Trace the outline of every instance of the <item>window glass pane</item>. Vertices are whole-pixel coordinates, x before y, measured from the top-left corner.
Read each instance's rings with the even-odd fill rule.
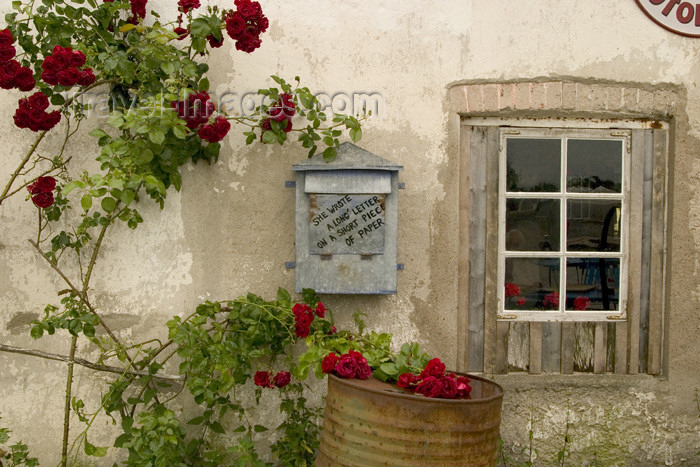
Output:
[[[621,200],[568,199],[567,204],[567,250],[572,251],[620,251],[621,205]]]
[[[525,199],[507,198],[506,203],[506,250],[513,251],[560,251],[560,200],[546,199]]]
[[[567,144],[567,192],[621,193],[622,177],[622,141],[606,140],[582,140],[570,139]]]
[[[507,168],[507,191],[532,192],[559,192],[561,188],[561,139],[538,139],[508,138],[506,152]]]
[[[620,259],[602,258],[567,258],[567,281],[566,310],[579,311],[591,311],[618,310],[619,304],[619,283]]]
[[[559,258],[506,258],[505,265],[505,309],[514,310],[557,310],[559,301]]]

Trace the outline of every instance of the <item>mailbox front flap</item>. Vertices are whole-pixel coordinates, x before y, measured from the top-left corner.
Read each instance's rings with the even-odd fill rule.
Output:
[[[350,170],[329,170],[325,171],[308,171],[305,178],[305,185],[304,189],[305,193],[322,193],[335,194],[354,193],[359,194],[363,193],[374,194],[387,194],[391,193],[391,173],[386,171]]]

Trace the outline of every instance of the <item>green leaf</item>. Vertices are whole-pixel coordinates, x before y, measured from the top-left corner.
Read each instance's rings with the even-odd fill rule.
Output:
[[[100,457],[104,457],[107,453],[107,447],[99,447],[95,446],[90,443],[85,438],[85,444],[84,449],[85,453],[89,456]]]
[[[144,165],[149,163],[153,160],[154,156],[154,154],[152,150],[146,148],[136,155],[136,162],[139,164]]]
[[[279,301],[290,302],[291,302],[291,296],[287,290],[283,288],[279,287],[277,293],[277,298]]]
[[[269,130],[263,132],[262,137],[262,142],[266,144],[271,144],[275,142],[276,142],[276,136],[274,132]]]
[[[232,433],[241,433],[246,431],[246,430],[245,426],[242,425],[236,428],[237,429],[232,430]]]
[[[185,139],[187,136],[187,130],[185,126],[179,125],[175,125],[172,129],[173,134],[179,139]]]
[[[110,197],[106,197],[102,199],[101,204],[102,209],[106,212],[109,213],[113,212],[116,208],[117,206],[117,202],[114,198]]]
[[[75,189],[78,188],[85,188],[85,183],[81,181],[74,181],[70,182],[64,186],[61,192],[61,193],[64,197],[66,196]]]
[[[126,206],[128,206],[134,200],[135,196],[135,195],[134,191],[127,189],[126,189],[122,191],[120,198],[121,202]]]
[[[84,211],[88,211],[92,206],[92,195],[88,193],[87,193],[82,196],[81,201],[81,205]]]
[[[353,142],[358,142],[362,137],[362,130],[359,128],[352,128],[354,129],[350,129],[349,134]]]
[[[253,429],[254,429],[255,432],[259,433],[263,432],[268,431],[268,428],[264,426],[260,425],[255,425]]]
[[[210,28],[208,23],[205,18],[195,18],[190,24],[190,32],[193,36],[202,37],[206,37],[210,32]]]
[[[149,133],[149,138],[152,143],[159,145],[163,143],[165,139],[165,135],[163,131],[159,128],[153,128]]]
[[[210,429],[216,433],[222,434],[226,432],[225,431],[223,427],[218,421],[214,421],[210,426]]]
[[[336,157],[337,156],[337,152],[335,148],[333,147],[327,147],[323,152],[323,157],[324,161],[328,162],[332,162]]]
[[[398,375],[399,372],[394,363],[387,362],[380,365],[380,369],[385,373],[390,376]]]
[[[152,388],[148,388],[144,393],[144,404],[148,404],[155,396],[156,394],[156,390]]]
[[[33,339],[38,339],[42,337],[43,335],[44,330],[42,326],[40,325],[36,325],[31,328],[30,334]]]
[[[65,104],[65,98],[60,94],[53,94],[50,99],[51,104],[58,106]]]
[[[199,425],[204,421],[204,417],[202,416],[198,416],[191,419],[186,423],[188,424],[195,425]]]
[[[83,326],[83,332],[85,336],[90,337],[94,337],[95,335],[95,330],[94,326],[86,322]]]

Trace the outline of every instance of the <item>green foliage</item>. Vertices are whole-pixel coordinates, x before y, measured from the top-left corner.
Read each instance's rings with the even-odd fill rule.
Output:
[[[281,466],[292,467],[312,466],[320,443],[320,426],[318,422],[323,414],[319,408],[308,408],[306,399],[301,396],[295,399],[291,398],[285,398],[280,405],[280,410],[286,416],[282,424],[277,429],[282,432],[281,438],[271,446],[272,451]]]
[[[272,79],[280,86],[257,90],[259,94],[266,97],[269,104],[264,103],[256,108],[256,112],[261,115],[268,115],[271,106],[279,102],[281,93],[293,95],[296,115],[304,117],[308,122],[305,127],[297,128],[291,130],[299,133],[298,140],[304,148],[309,149],[308,157],[313,156],[317,151],[320,143],[325,147],[322,152],[324,160],[328,162],[333,161],[337,155],[337,148],[340,144],[339,138],[343,133],[342,127],[347,130],[352,142],[358,142],[362,137],[361,122],[354,116],[339,114],[335,115],[330,126],[323,127],[328,118],[320,102],[312,92],[306,87],[301,87],[299,76],[295,77],[296,84],[293,86],[280,77],[272,75]],[[260,139],[264,144],[284,144],[287,139],[287,124],[285,120],[278,122],[270,120],[271,129],[265,130],[261,128]],[[245,133],[247,145],[253,143],[257,137],[254,129]]]
[[[87,435],[98,414],[105,412],[123,429],[114,446],[128,451],[127,465],[169,466],[266,465],[256,454],[254,440],[268,428],[250,420],[237,392],[260,369],[284,368],[303,381],[311,370],[321,378],[320,363],[329,352],[361,351],[373,366],[390,361],[389,334],[339,332],[332,335],[333,317],[329,309],[327,319],[316,318],[305,340],[306,351],[295,361],[295,345],[302,341],[295,333],[292,296],[281,288],[275,300],[267,301],[252,294],[234,300],[201,304],[193,315],[168,322],[170,342],[155,340],[133,344],[122,343],[100,318],[101,311],[90,301],[92,273],[109,228],[121,223],[134,230],[144,221],[138,209],[149,198],[162,209],[170,189],[182,190],[181,168],[187,163],[216,163],[223,145],[202,140],[173,109],[175,103],[185,101],[190,94],[209,89],[207,57],[208,35],[222,40],[222,12],[214,6],[184,15],[189,34],[187,41],[176,41],[175,22],[162,22],[156,11],[144,22],[128,22],[130,2],[126,0],[29,0],[12,2],[14,11],[4,17],[16,41],[19,61],[40,77],[43,63],[57,45],[83,52],[98,81],[86,87],[51,85],[37,78],[37,86],[62,113],[63,137],[60,152],[48,158],[36,152],[42,133],[14,172],[27,180],[9,179],[0,201],[21,190],[14,183],[27,185],[40,176],[49,175],[59,178],[53,206],[39,210],[39,226],[32,242],[68,287],[60,292],[60,305],[47,305],[41,318],[32,322],[30,335],[36,339],[62,331],[89,340],[101,350],[97,365],[117,360],[124,372],[114,379],[91,414],[80,397],[70,397],[70,409],[86,427],[72,443],[89,456],[104,457],[108,448],[91,444]],[[293,133],[311,156],[320,146],[327,161],[334,159],[343,131],[356,143],[362,136],[360,122],[354,116],[336,115],[331,122],[313,93],[296,78],[294,86],[273,75],[277,87],[259,90],[265,99],[252,116],[228,116],[219,108],[217,114],[246,127],[246,142],[286,143],[288,126],[272,120],[269,131],[261,130],[271,106],[283,93],[292,95],[296,110]],[[318,409],[307,405],[300,380],[280,390],[281,411],[289,417],[278,429],[281,437],[273,449],[283,465],[310,465],[318,443]],[[186,421],[174,408],[165,397],[168,387],[160,375],[172,355],[178,355],[184,388],[200,410]],[[97,111],[106,114],[101,126],[88,132],[94,140],[94,156],[99,168],[90,172],[67,164],[77,159],[69,142],[84,121]],[[11,465],[36,465],[21,443],[10,447]],[[99,87],[108,93],[103,103],[86,103],[82,98],[90,89]],[[226,433],[238,435],[236,446],[221,450],[216,437]],[[315,308],[320,298],[311,289],[303,291],[303,301]],[[256,388],[256,403],[260,402],[264,389]],[[0,431],[2,443],[10,431]],[[162,352],[172,344],[176,352]],[[232,417],[237,428],[228,428]]]
[[[0,466],[4,465],[7,467],[17,467],[21,466],[32,467],[39,465],[38,459],[36,458],[30,457],[27,445],[21,442],[21,441],[11,445],[6,445],[10,438],[11,429],[6,428],[0,428]]]
[[[427,364],[431,358],[421,350],[418,343],[404,343],[401,348],[401,352],[389,361],[384,361],[374,372],[374,376],[382,381],[393,380],[397,380],[399,375],[403,373],[411,373],[418,374]]]

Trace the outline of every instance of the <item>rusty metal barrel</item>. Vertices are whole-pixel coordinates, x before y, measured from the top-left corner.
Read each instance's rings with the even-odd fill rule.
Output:
[[[373,466],[496,466],[503,389],[499,385],[486,379],[470,375],[472,391],[469,399],[434,399],[408,393],[397,387],[372,378],[365,381],[338,378],[330,374],[319,454],[316,460],[316,467],[337,466],[368,467]]]

